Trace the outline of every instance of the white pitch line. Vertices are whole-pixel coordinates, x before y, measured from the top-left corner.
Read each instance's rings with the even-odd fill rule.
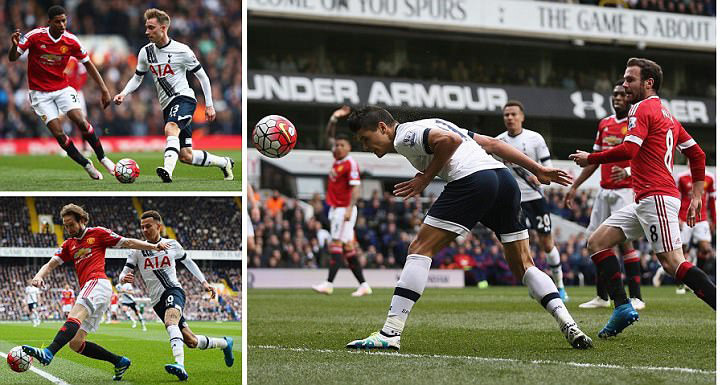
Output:
[[[36,368],[33,364],[30,368],[30,370],[45,378],[55,384],[60,385],[70,385],[70,384],[59,378],[51,374]],[[7,358],[7,354],[3,352],[0,352],[0,356],[4,357],[2,358]]]
[[[568,362],[545,360],[524,360],[509,358],[502,358],[471,356],[462,356],[430,354],[430,355],[375,351],[371,352],[347,350],[347,351],[327,349],[296,348],[268,345],[260,345],[256,346],[248,346],[252,348],[271,350],[301,352],[324,353],[338,353],[383,355],[392,357],[413,358],[428,358],[451,359],[470,361],[495,362],[504,362],[528,364],[563,365],[567,366],[609,369],[639,370],[643,371],[674,372],[697,374],[715,375],[716,371],[689,368],[675,367],[632,366],[624,366],[612,364],[599,364],[575,362]]]

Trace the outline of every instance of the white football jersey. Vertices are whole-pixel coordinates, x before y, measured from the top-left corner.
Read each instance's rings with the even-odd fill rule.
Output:
[[[397,152],[407,158],[417,170],[424,171],[433,159],[433,154],[429,146],[428,139],[430,130],[437,129],[454,132],[462,138],[462,142],[448,162],[437,175],[445,181],[449,182],[460,179],[477,171],[489,169],[505,168],[503,164],[492,157],[472,138],[474,134],[465,129],[461,128],[450,122],[436,118],[402,123],[397,126],[394,141],[394,146]]]
[[[187,258],[186,253],[181,245],[175,240],[171,239],[161,238],[160,241],[170,243],[170,249],[161,251],[137,250],[133,250],[127,259],[126,266],[139,271],[150,293],[151,302],[153,306],[160,301],[161,296],[166,289],[174,287],[183,288],[177,278],[176,265],[176,261]]]
[[[30,285],[25,287],[26,300],[26,304],[35,303],[39,302],[38,301],[38,295],[40,291],[37,287]]]
[[[116,288],[120,293],[121,291],[120,300],[119,298],[120,303],[127,304],[135,302],[134,296],[130,293],[134,293],[134,289],[132,284],[128,282],[124,283],[117,283]]]
[[[509,144],[523,153],[536,162],[548,167],[552,167],[549,150],[543,137],[537,132],[523,128],[520,134],[513,137],[509,135],[507,131],[495,137]],[[540,188],[535,186],[528,182],[528,178],[534,174],[521,167],[510,162],[504,162],[511,170],[519,186],[521,193],[521,201],[525,202],[538,199],[543,198]]]
[[[164,110],[176,96],[184,95],[196,100],[194,92],[189,86],[186,75],[187,71],[193,73],[201,69],[201,65],[192,50],[186,45],[171,39],[167,45],[159,47],[152,43],[148,44],[141,49],[138,55],[138,61],[135,74],[144,76],[148,71],[152,73],[154,82],[158,93],[160,104]]]

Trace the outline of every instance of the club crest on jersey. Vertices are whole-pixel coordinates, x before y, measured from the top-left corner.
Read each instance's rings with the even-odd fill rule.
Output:
[[[150,65],[149,67],[151,72],[157,77],[164,77],[169,74],[171,75],[175,75],[175,74],[170,65],[170,64],[165,63],[167,64],[159,64],[155,65],[151,64]]]
[[[68,51],[68,47],[64,45],[60,47],[60,51],[62,54],[66,54]]]
[[[95,240],[94,237],[91,237],[87,239],[87,243],[91,245],[94,244]]]
[[[403,139],[403,143],[407,146],[411,146],[414,144],[416,135],[415,132],[411,132],[413,131],[406,133],[405,137]]]
[[[623,125],[621,129],[622,134],[624,135],[626,134],[628,130],[628,126],[627,125]]]
[[[161,260],[156,256],[147,257],[146,256],[143,269],[152,269],[152,270],[171,266],[170,259],[168,255],[164,255]]]

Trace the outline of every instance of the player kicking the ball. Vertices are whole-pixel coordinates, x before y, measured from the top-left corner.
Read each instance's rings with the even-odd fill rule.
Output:
[[[149,290],[152,304],[154,311],[163,322],[170,337],[170,345],[176,363],[165,365],[165,370],[169,373],[177,376],[179,380],[184,381],[188,379],[188,374],[184,366],[184,355],[183,342],[190,348],[198,348],[202,350],[216,348],[223,350],[225,363],[229,368],[234,364],[233,339],[229,337],[218,338],[201,335],[195,335],[190,329],[182,313],[185,302],[185,293],[177,278],[176,267],[176,261],[182,262],[186,267],[202,284],[205,290],[209,292],[213,299],[216,295],[215,290],[207,281],[197,265],[188,256],[180,244],[176,240],[161,238],[161,231],[164,224],[159,213],[153,210],[144,212],[141,216],[140,226],[146,239],[152,243],[167,243],[170,248],[160,251],[152,251],[134,252],[129,256],[120,276],[120,283],[132,283],[134,279],[133,270],[138,269]]]
[[[182,163],[205,167],[214,166],[220,168],[224,175],[224,180],[233,180],[234,159],[214,155],[202,150],[192,150],[192,119],[197,104],[194,92],[188,84],[186,72],[193,73],[201,84],[206,106],[205,113],[207,121],[213,121],[216,115],[213,105],[211,86],[207,75],[191,49],[187,45],[170,39],[168,33],[170,18],[166,12],[153,8],[144,13],[146,30],[145,34],[151,42],[140,50],[135,75],[129,81],[121,93],[114,97],[115,104],[121,104],[127,95],[137,89],[142,82],[144,76],[149,70],[152,74],[166,123],[164,129],[167,141],[164,157],[164,165],[156,169],[158,176],[166,183],[172,182],[172,177],[178,158]]]
[[[59,118],[64,113],[75,124],[82,134],[83,139],[89,143],[101,164],[114,176],[115,164],[105,156],[103,147],[92,126],[86,119],[76,90],[71,87],[64,72],[71,55],[84,64],[89,74],[102,90],[102,105],[104,109],[110,104],[110,94],[101,76],[76,36],[66,31],[67,16],[64,7],[55,5],[48,9],[48,27],[36,28],[21,37],[20,31],[15,31],[11,37],[12,45],[8,53],[9,61],[16,61],[25,51],[29,51],[28,58],[28,71],[29,95],[33,110],[41,118],[58,142],[61,148],[67,152],[68,156],[85,169],[92,179],[100,180],[104,177],[93,165],[91,161],[83,156],[64,132]]]
[[[629,239],[636,239],[644,235],[650,242],[663,268],[667,273],[692,289],[696,295],[715,310],[716,304],[716,287],[704,272],[684,259],[679,225],[680,195],[672,174],[675,149],[682,151],[689,159],[693,183],[692,194],[687,216],[687,225],[693,227],[702,207],[702,197],[705,180],[705,153],[677,120],[662,104],[657,94],[662,84],[663,76],[661,67],[650,59],[630,58],[626,65],[623,86],[634,104],[631,108],[628,117],[628,131],[622,144],[601,152],[590,153],[579,151],[569,157],[582,167],[631,159],[632,185],[635,195],[635,202],[612,214],[588,239],[588,249],[597,268],[599,278],[603,280],[610,296],[614,302],[615,308],[607,324],[599,333],[600,338],[615,336],[638,319],[638,314],[629,301],[624,290],[618,261],[612,250],[613,247]]]
[[[96,331],[109,304],[113,292],[111,283],[105,274],[105,252],[107,248],[130,248],[142,250],[163,250],[170,246],[164,242],[154,244],[131,238],[125,238],[105,228],[99,227],[86,227],[90,217],[82,207],[69,203],[61,209],[60,215],[63,221],[63,225],[70,237],[66,239],[49,262],[42,266],[31,282],[35,287],[42,287],[46,276],[53,270],[65,262],[73,262],[81,288],[77,301],[72,308],[66,321],[57,333],[52,343],[47,348],[37,348],[26,345],[21,346],[24,352],[34,357],[44,365],[48,365],[60,349],[69,343],[71,350],[90,358],[107,361],[114,365],[115,373],[113,380],[120,380],[132,362],[127,357],[119,356],[92,342],[85,340],[88,334]]]
[[[562,170],[544,167],[511,146],[497,139],[470,132],[442,119],[427,119],[400,124],[384,109],[370,106],[352,113],[348,120],[350,129],[357,134],[363,145],[379,157],[393,151],[400,153],[419,171],[413,179],[396,185],[393,194],[406,199],[419,195],[437,175],[448,183],[441,194],[430,208],[418,233],[409,247],[409,254],[392,297],[390,309],[382,329],[366,338],[350,342],[346,348],[359,349],[399,349],[401,336],[409,313],[424,291],[433,255],[459,236],[466,236],[478,221],[493,230],[503,245],[505,256],[515,277],[528,286],[531,296],[554,317],[566,339],[574,348],[585,349],[592,346],[592,340],[580,330],[565,306],[552,279],[534,265],[529,246],[528,229],[521,220],[521,194],[516,181],[506,167],[487,153],[487,151],[524,168],[535,175],[541,183],[548,184],[552,181],[564,185],[570,184],[570,177]]]

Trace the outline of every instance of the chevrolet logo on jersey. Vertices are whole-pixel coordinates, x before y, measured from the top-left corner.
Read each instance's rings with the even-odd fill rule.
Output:
[[[616,136],[608,136],[603,139],[603,143],[609,146],[614,146],[619,144],[623,142],[623,139]]]
[[[44,54],[40,56],[43,59],[49,62],[56,62],[62,60],[62,57],[58,55],[48,54]]]
[[[73,258],[76,262],[78,262],[90,256],[91,254],[91,249],[89,248],[83,248],[78,250],[74,253]]]

